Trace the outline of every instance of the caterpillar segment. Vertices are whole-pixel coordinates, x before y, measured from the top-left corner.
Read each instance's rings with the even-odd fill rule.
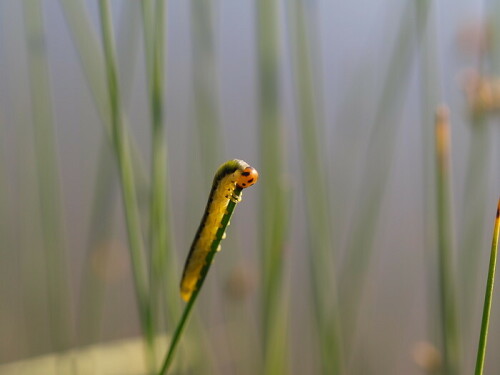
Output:
[[[216,238],[219,229],[223,218],[227,213],[227,208],[230,201],[237,203],[241,201],[241,190],[249,187],[256,183],[258,179],[258,172],[252,167],[242,160],[233,159],[220,166],[215,175],[205,210],[192,244],[185,264],[180,286],[180,290],[182,299],[187,302],[190,298],[196,288],[203,268],[214,241],[225,238],[225,231],[220,238]],[[217,250],[220,251],[220,244]]]

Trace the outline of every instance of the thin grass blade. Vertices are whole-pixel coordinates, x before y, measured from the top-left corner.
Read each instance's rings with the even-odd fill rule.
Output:
[[[492,302],[496,266],[498,251],[498,247],[500,227],[500,198],[497,206],[496,217],[493,232],[489,267],[484,302],[480,336],[479,340],[475,371],[475,375],[483,375],[489,325]]]
[[[283,174],[285,169],[284,161],[285,157],[282,138],[283,128],[280,117],[279,76],[279,54],[278,11],[278,1],[260,0],[257,5],[259,84],[259,127],[261,151],[261,171],[262,177],[261,210],[263,214],[260,227],[261,247],[261,262],[263,283],[262,290],[262,311],[263,369],[263,374],[288,374],[288,348],[286,342],[287,309],[283,297],[285,293],[283,284],[284,250],[287,229],[288,225],[287,214],[290,201]]]
[[[32,110],[35,140],[35,145],[38,179],[38,189],[43,240],[43,244],[45,255],[49,311],[52,345],[54,350],[62,350],[68,348],[71,342],[70,321],[70,306],[63,222],[60,195],[59,171],[51,96],[48,60],[44,35],[43,10],[41,2],[36,0],[30,1],[23,1],[24,10],[28,58],[32,97]]]
[[[456,297],[456,284],[453,272],[453,236],[451,182],[451,163],[449,110],[443,106],[436,111],[435,145],[436,149],[436,175],[438,247],[438,256],[440,303],[440,320],[443,342],[444,370],[446,375],[456,375],[460,373],[460,363],[457,308]]]
[[[154,328],[152,320],[147,272],[139,215],[135,182],[129,140],[123,124],[121,102],[114,41],[109,0],[100,0],[99,5],[99,12],[102,31],[102,37],[104,52],[110,109],[112,137],[120,178],[130,254],[141,327],[147,343],[148,365],[151,371],[155,366],[154,351]]]

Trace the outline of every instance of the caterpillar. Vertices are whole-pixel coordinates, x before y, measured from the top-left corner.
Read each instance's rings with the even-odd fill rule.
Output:
[[[219,243],[225,236],[224,232],[220,233],[219,229],[224,227],[222,223],[225,216],[229,214],[227,208],[231,200],[236,203],[241,200],[241,190],[251,186],[257,182],[258,178],[258,172],[252,167],[242,160],[234,159],[226,162],[219,167],[214,177],[212,186],[204,213],[196,233],[187,258],[185,264],[180,286],[181,297],[185,302],[189,301],[193,293],[198,287],[198,282],[200,279],[203,268],[207,262],[207,258],[215,242]],[[220,244],[216,250],[220,251]]]

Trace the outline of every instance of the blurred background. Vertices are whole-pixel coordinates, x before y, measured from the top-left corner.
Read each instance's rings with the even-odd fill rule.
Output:
[[[230,158],[243,159],[260,172],[260,182],[244,193],[188,325],[174,374],[454,374],[472,372],[476,354],[493,221],[500,188],[499,150],[500,68],[500,4],[499,0],[335,2],[324,0],[268,0],[166,1],[163,11],[158,0],[110,0],[113,45],[118,69],[118,109],[111,107],[102,34],[102,11],[98,0],[1,0],[0,13],[0,365],[51,353],[142,336],[172,334],[183,305],[178,290],[179,277],[218,166]],[[131,160],[133,203],[139,220],[134,230],[125,220],[122,173],[118,170],[116,124],[126,130],[121,140]],[[436,162],[434,132],[436,108],[447,105],[451,132],[451,167],[444,170],[444,189]],[[486,365],[488,374],[500,371],[499,295],[495,292]],[[139,233],[141,262],[131,262],[130,230]],[[153,328],[144,328],[143,306],[150,308]],[[133,270],[143,269],[143,297]],[[442,313],[444,295],[450,296],[452,309]],[[157,362],[164,354],[164,346],[157,350]],[[94,373],[74,367],[71,373]]]

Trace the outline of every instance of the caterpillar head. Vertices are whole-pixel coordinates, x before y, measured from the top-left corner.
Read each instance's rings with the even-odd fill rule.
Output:
[[[243,169],[243,170],[237,179],[236,184],[239,188],[246,188],[250,186],[251,186],[257,182],[259,176],[257,170],[252,167],[249,166]]]

